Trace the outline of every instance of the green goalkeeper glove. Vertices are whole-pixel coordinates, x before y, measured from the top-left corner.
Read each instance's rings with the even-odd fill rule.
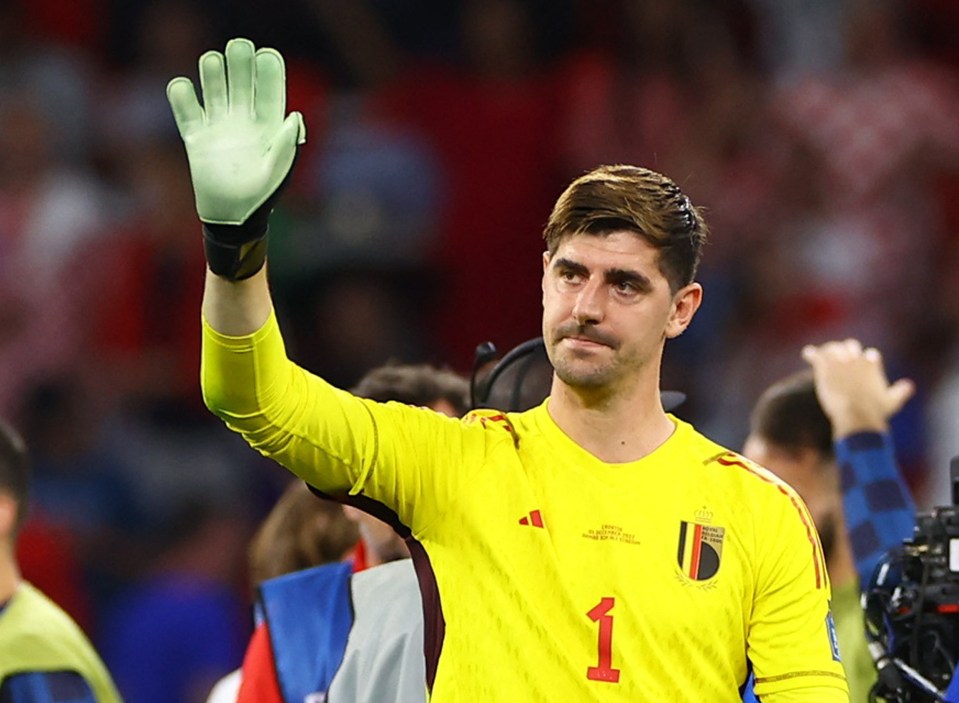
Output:
[[[265,261],[269,214],[292,171],[298,144],[305,143],[305,128],[301,114],[295,111],[286,116],[285,69],[283,58],[277,51],[267,48],[256,49],[248,39],[232,39],[223,53],[208,51],[198,60],[204,107],[199,104],[193,82],[184,77],[173,78],[167,86],[167,96],[187,152],[198,214],[204,226],[204,245],[208,263],[214,273],[232,280],[247,278],[261,269]]]

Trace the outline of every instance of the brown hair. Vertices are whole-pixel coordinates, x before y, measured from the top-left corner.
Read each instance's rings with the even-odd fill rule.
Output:
[[[804,449],[813,449],[826,460],[834,457],[834,448],[831,423],[820,404],[816,393],[813,372],[807,369],[787,377],[773,384],[761,395],[751,415],[751,432],[785,451],[796,453]]]
[[[460,416],[469,409],[469,385],[466,379],[452,371],[425,364],[414,365],[388,364],[376,368],[367,373],[352,389],[352,394],[381,402],[396,401],[416,406],[430,406],[441,400],[449,402]]]
[[[554,206],[543,235],[551,256],[566,237],[582,234],[602,236],[621,230],[633,231],[660,251],[660,270],[667,279],[673,292],[693,281],[708,231],[701,210],[696,208],[676,184],[665,176],[645,168],[626,165],[610,165],[599,167],[574,180],[561,195]]]
[[[16,503],[17,511],[14,526],[14,535],[16,535],[25,519],[30,477],[30,464],[26,446],[20,434],[5,422],[0,421],[0,490],[10,495]]]
[[[356,524],[346,517],[340,504],[331,500],[324,500],[313,494],[304,482],[296,480],[289,485],[252,539],[249,554],[251,583],[257,584],[274,577],[310,567],[341,560],[357,543],[359,536]]]

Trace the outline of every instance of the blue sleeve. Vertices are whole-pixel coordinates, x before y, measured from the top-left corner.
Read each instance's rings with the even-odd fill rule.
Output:
[[[902,544],[903,540],[912,535],[915,523],[915,507],[909,491],[899,472],[891,437],[888,433],[861,432],[836,442],[836,457],[841,473],[844,512],[857,572],[862,585],[868,584],[875,566],[887,551]]]
[[[959,703],[959,669],[954,673],[954,674],[949,686],[946,691],[944,699],[945,703]]]
[[[0,703],[96,703],[93,692],[85,680],[77,673],[70,671],[59,671],[55,672],[32,672],[13,675],[0,683]]]

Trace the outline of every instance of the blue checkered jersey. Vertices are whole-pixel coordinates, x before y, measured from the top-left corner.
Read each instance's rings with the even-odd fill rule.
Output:
[[[877,563],[887,551],[901,545],[903,540],[912,535],[915,522],[915,507],[909,490],[899,472],[891,437],[888,433],[860,432],[836,442],[836,457],[841,475],[844,512],[857,572],[862,586],[868,584]]]

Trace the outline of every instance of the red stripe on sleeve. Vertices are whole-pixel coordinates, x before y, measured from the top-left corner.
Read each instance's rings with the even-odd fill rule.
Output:
[[[825,570],[825,565],[822,559],[814,530],[804,511],[794,496],[787,491],[784,486],[759,473],[743,462],[725,457],[719,457],[715,460],[723,466],[734,466],[742,468],[758,478],[774,486],[789,499],[798,513],[806,531],[807,538],[812,547],[815,572],[816,589],[824,587],[823,576]]]

